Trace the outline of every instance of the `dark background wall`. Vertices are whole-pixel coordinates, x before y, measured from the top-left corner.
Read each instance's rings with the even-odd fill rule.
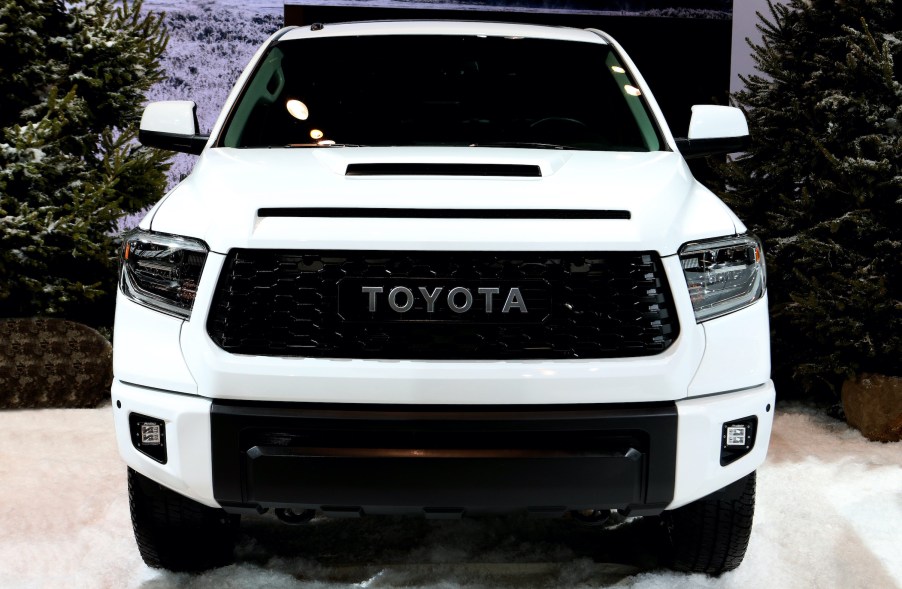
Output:
[[[675,137],[687,134],[691,105],[696,104],[727,104],[730,85],[732,22],[727,18],[686,18],[599,14],[520,12],[512,11],[442,9],[417,9],[367,6],[363,1],[360,6],[331,5],[327,2],[285,3],[285,25],[302,25],[351,21],[411,18],[514,21],[600,29],[611,35],[620,43],[642,73],[659,103]]]

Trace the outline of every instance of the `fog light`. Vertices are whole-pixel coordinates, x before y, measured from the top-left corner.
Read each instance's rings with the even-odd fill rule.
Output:
[[[757,425],[757,417],[753,416],[749,416],[744,418],[725,423],[722,427],[721,452],[720,460],[721,466],[725,466],[737,460],[751,451],[754,446],[755,438],[755,432]]]
[[[140,452],[163,464],[167,463],[166,439],[165,424],[163,420],[136,413],[129,413],[129,419],[130,429],[133,446]]]
[[[727,427],[726,446],[746,446],[746,425],[740,425],[738,426]]]
[[[161,445],[161,427],[159,424],[151,423],[140,423],[141,439],[141,445]]]

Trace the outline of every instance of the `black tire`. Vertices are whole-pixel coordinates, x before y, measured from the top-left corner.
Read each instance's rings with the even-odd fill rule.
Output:
[[[745,477],[709,496],[677,509],[663,513],[663,518],[668,530],[672,552],[672,568],[679,571],[717,575],[737,568],[744,558],[750,538],[754,512],[756,484],[756,473],[752,472]]]
[[[224,510],[208,507],[176,493],[129,468],[128,473],[129,502],[134,533],[141,556],[148,566],[176,571],[200,571],[222,566],[232,563],[240,516],[227,514]]]

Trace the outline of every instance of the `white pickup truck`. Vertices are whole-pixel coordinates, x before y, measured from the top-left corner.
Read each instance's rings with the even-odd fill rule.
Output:
[[[113,401],[118,447],[128,467],[130,504],[137,543],[147,564],[181,571],[230,563],[241,516],[272,512],[285,523],[302,523],[316,517],[406,514],[442,519],[517,511],[600,523],[611,513],[660,518],[672,542],[672,567],[715,574],[738,567],[747,548],[754,509],[755,472],[766,456],[773,414],[765,267],[761,244],[717,197],[693,178],[684,158],[740,150],[749,133],[741,111],[721,106],[694,106],[688,138],[674,139],[648,86],[620,46],[602,31],[491,22],[406,21],[332,24],[282,28],[263,45],[242,73],[210,135],[199,134],[193,101],[151,103],[142,118],[140,139],[147,146],[200,154],[192,173],[166,195],[124,239],[115,328]]]

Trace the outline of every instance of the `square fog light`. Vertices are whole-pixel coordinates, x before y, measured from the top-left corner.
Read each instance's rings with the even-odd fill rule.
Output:
[[[140,423],[141,437],[141,445],[161,445],[161,425],[154,423]]]
[[[725,466],[737,460],[751,451],[754,446],[757,426],[757,417],[750,416],[744,418],[724,423],[722,429],[720,462],[721,466]]]
[[[165,423],[163,420],[136,413],[129,413],[130,432],[133,445],[138,451],[163,464],[167,462]]]
[[[726,442],[726,446],[746,446],[746,437],[747,429],[745,425],[740,425],[736,426],[727,426]]]

